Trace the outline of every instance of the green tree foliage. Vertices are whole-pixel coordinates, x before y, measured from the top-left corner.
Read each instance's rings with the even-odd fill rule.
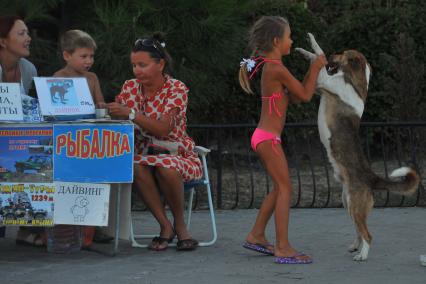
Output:
[[[408,105],[413,97],[414,107],[424,105],[420,95],[425,91],[424,61],[426,52],[425,43],[426,27],[425,20],[426,4],[419,0],[384,0],[380,1],[364,0],[221,0],[110,0],[106,1],[86,0],[20,0],[14,1],[0,0],[0,14],[18,14],[24,18],[31,30],[33,40],[30,60],[35,63],[41,75],[48,76],[64,65],[57,44],[60,33],[73,28],[82,29],[92,35],[98,44],[93,71],[99,75],[106,100],[111,102],[125,80],[132,77],[129,55],[131,47],[136,39],[160,30],[166,34],[167,48],[174,59],[174,76],[187,84],[190,89],[189,122],[194,123],[229,123],[254,122],[258,120],[260,103],[259,94],[249,95],[242,92],[237,79],[240,60],[250,54],[246,49],[248,28],[262,15],[283,15],[289,19],[295,47],[309,48],[306,38],[307,31],[313,33],[327,54],[346,49],[356,49],[365,54],[373,69],[373,73],[364,120],[420,119],[420,116],[410,116],[414,111],[399,115],[394,114],[403,110],[398,104]],[[316,121],[318,98],[314,98],[313,103],[289,107],[288,121]],[[302,79],[309,65],[299,54],[293,53],[284,58],[284,62],[297,78]],[[404,102],[397,98],[405,95],[405,90],[410,90],[409,100]],[[412,80],[407,74],[416,74],[416,80]],[[398,68],[403,63],[409,70]],[[405,37],[405,44],[400,37],[402,33]],[[404,56],[405,51],[409,52],[409,58]],[[254,79],[253,85],[259,85]]]
[[[384,76],[384,87],[383,92],[392,98],[392,107],[389,111],[396,120],[404,121],[411,120],[425,120],[426,116],[425,111],[418,111],[425,108],[425,101],[423,98],[423,92],[426,88],[426,83],[424,79],[425,73],[425,67],[424,63],[417,60],[415,45],[413,38],[409,37],[405,34],[400,34],[398,40],[394,46],[394,51],[392,55],[382,53],[382,60],[389,68],[390,72]]]

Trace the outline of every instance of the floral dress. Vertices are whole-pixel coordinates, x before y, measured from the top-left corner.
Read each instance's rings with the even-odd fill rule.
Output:
[[[155,96],[149,98],[144,95],[142,91],[140,80],[137,79],[127,80],[122,87],[121,93],[116,97],[116,101],[129,107],[152,119],[159,119],[164,115],[177,108],[178,112],[174,120],[174,126],[167,136],[159,137],[155,137],[135,124],[135,152],[134,163],[151,166],[168,168],[177,170],[181,175],[184,181],[201,178],[202,174],[202,169],[201,162],[196,152],[194,152],[195,142],[186,134],[186,112],[188,101],[188,89],[185,84],[178,80],[166,75],[166,81],[162,87]],[[148,154],[148,146],[155,144],[167,149],[170,154]]]

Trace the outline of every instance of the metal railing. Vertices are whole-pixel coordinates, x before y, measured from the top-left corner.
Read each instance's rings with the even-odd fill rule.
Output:
[[[256,155],[250,148],[250,136],[257,125],[251,124],[238,124],[210,125],[190,125],[187,130],[197,143],[212,150],[208,157],[208,162],[211,182],[217,209],[254,208],[259,207],[264,197],[272,189],[272,183]],[[332,168],[328,161],[326,152],[320,141],[316,123],[288,123],[285,128],[282,139],[285,152],[287,157],[293,188],[292,207],[312,208],[341,207],[341,185],[334,180]],[[399,123],[387,122],[363,122],[359,134],[364,152],[374,172],[383,177],[388,177],[388,173],[394,169],[407,164],[413,166],[422,178],[424,169],[423,162],[426,152],[422,142],[426,140],[426,122],[403,122]],[[392,194],[385,190],[381,192],[374,192],[376,207],[413,206],[425,206],[425,191],[422,180],[417,193],[409,197],[404,197]],[[197,208],[205,208],[204,194],[201,188],[194,203]]]

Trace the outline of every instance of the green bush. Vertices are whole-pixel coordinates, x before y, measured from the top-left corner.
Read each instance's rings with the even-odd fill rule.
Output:
[[[203,1],[187,0],[112,0],[108,1],[64,0],[22,0],[14,1],[0,0],[0,14],[18,14],[24,17],[31,30],[33,39],[31,58],[38,68],[40,75],[49,76],[63,65],[57,45],[59,35],[64,31],[73,28],[83,29],[92,35],[98,44],[93,71],[98,74],[106,100],[111,102],[125,80],[132,77],[129,56],[130,49],[136,38],[158,31],[166,32],[167,47],[174,59],[174,76],[187,84],[190,89],[189,123],[236,123],[257,122],[259,115],[260,95],[245,95],[238,84],[237,75],[241,58],[248,56],[246,37],[249,28],[257,18],[263,15],[284,15],[290,20],[294,45],[309,49],[305,34],[312,31],[327,54],[344,49],[356,49],[365,54],[373,70],[364,120],[375,121],[424,119],[414,113],[421,113],[424,103],[420,96],[425,90],[424,64],[426,51],[425,44],[426,27],[425,23],[426,5],[423,1],[377,1],[357,0],[288,1],[278,0],[207,0]],[[318,105],[318,97],[312,103],[289,107],[288,122],[315,121]],[[309,64],[298,54],[293,53],[283,61],[298,79],[302,80]],[[401,113],[413,99],[412,111]],[[411,80],[403,74],[416,74],[416,81]],[[405,101],[400,100],[409,89],[409,99]],[[405,58],[402,49],[410,53],[410,58]],[[403,63],[405,72],[397,72]],[[406,42],[400,39],[403,34]]]

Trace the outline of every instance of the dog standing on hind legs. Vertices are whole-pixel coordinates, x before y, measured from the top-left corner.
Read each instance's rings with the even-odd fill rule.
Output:
[[[395,170],[391,173],[390,178],[399,178],[399,180],[390,180],[377,176],[372,170],[363,152],[358,134],[360,122],[367,96],[368,86],[371,73],[371,68],[364,56],[360,52],[353,50],[348,50],[341,53],[332,55],[328,61],[328,65],[320,71],[317,81],[317,91],[321,96],[318,117],[318,127],[321,141],[326,149],[329,160],[333,167],[335,179],[343,184],[342,201],[354,223],[357,235],[353,243],[349,248],[350,252],[360,251],[352,258],[356,261],[362,261],[367,259],[372,239],[367,226],[367,217],[374,205],[373,191],[384,190],[404,195],[409,195],[415,192],[420,182],[420,178],[416,171],[408,167],[403,167]],[[323,53],[312,34],[308,34],[314,54],[298,47],[296,50],[310,60]]]

